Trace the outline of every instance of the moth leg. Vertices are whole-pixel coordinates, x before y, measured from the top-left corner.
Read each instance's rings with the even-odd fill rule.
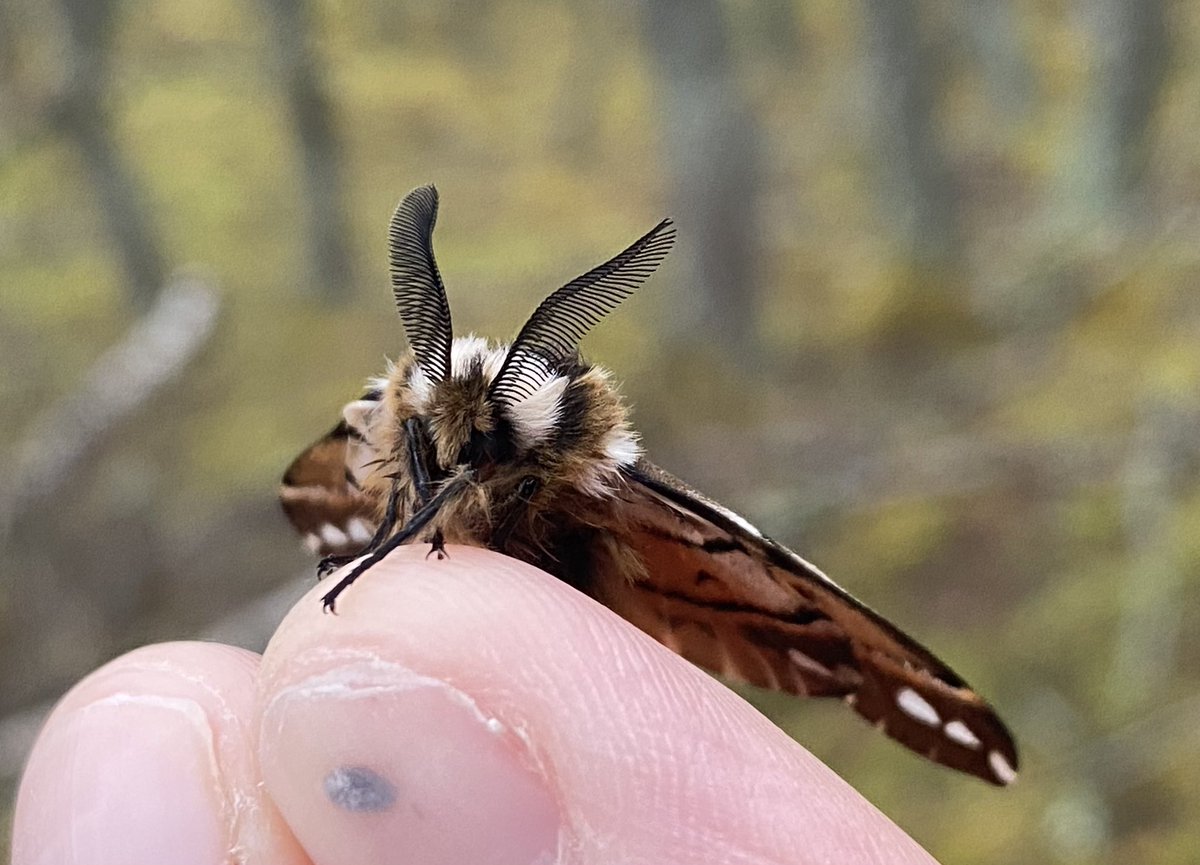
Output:
[[[410,472],[416,493],[418,509],[428,503],[432,497],[432,486],[427,460],[431,447],[425,428],[417,418],[410,418],[404,422]],[[394,529],[397,521],[398,511],[399,487],[394,481],[384,518],[371,539],[355,553],[325,556],[318,564],[318,576],[323,577],[335,570],[378,548]],[[440,559],[444,554],[444,544],[437,547]]]
[[[366,553],[377,548],[394,528],[397,520],[398,512],[399,486],[394,483],[389,498],[384,518],[371,539],[357,553],[330,555],[322,558],[317,567],[318,577],[323,578],[333,571],[347,564]]]
[[[351,554],[336,554],[323,557],[319,562],[317,566],[317,573],[318,579],[322,579],[335,570],[354,560],[358,556]]]
[[[522,480],[514,496],[507,505],[507,509],[498,526],[493,533],[488,545],[491,550],[503,552],[520,519],[532,504],[532,497],[540,487],[541,483],[537,478],[528,477]]]
[[[384,518],[373,536],[359,553],[360,555],[378,547],[395,527],[398,517],[399,497],[400,493],[399,484],[394,482],[390,493]]]
[[[427,462],[427,457],[432,447],[422,423],[416,417],[410,417],[404,423],[410,470],[417,496],[417,506],[422,507],[432,498],[431,480]]]
[[[403,528],[384,542],[336,584],[322,599],[324,609],[331,612],[336,612],[335,606],[337,598],[364,573],[384,558],[397,547],[410,541],[426,528],[447,501],[459,494],[464,487],[474,479],[474,472],[469,470],[456,476],[450,481],[424,506],[418,510]]]

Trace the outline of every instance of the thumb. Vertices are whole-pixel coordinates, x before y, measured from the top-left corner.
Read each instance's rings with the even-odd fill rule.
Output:
[[[338,616],[322,614],[316,589],[288,615],[264,656],[260,694],[262,771],[268,791],[316,865],[401,861],[415,863],[655,863],[930,863],[928,855],[842,781],[735,694],[577,591],[528,565],[477,548],[451,547],[449,560],[426,559],[425,545],[402,547],[363,577],[339,601]]]

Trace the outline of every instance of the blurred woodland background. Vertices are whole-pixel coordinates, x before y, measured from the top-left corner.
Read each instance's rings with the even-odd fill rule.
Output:
[[[588,338],[588,355],[617,372],[653,459],[756,521],[944,656],[999,707],[1022,745],[1022,780],[1003,792],[921,761],[855,721],[840,705],[747,695],[947,863],[1196,863],[1200,854],[1200,291],[1200,4],[1157,0],[861,0],[649,0],[643,3],[339,0],[0,0],[0,813],[7,813],[24,753],[48,704],[96,664],[147,641],[208,636],[257,648],[314,573],[274,500],[281,470],[404,345],[386,281],[385,230],[393,204],[412,186],[433,180],[443,193],[437,247],[458,330],[508,338],[545,293],[619,250],[666,214],[679,221],[678,248],[649,286]]]

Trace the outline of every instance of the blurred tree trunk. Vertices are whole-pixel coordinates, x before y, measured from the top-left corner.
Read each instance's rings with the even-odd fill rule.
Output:
[[[965,38],[982,78],[988,100],[1002,126],[998,122],[996,131],[1012,135],[1028,115],[1033,102],[1034,84],[1024,45],[1021,39],[1021,13],[1014,4],[989,0],[970,0],[965,6]]]
[[[754,360],[757,343],[757,261],[762,251],[757,212],[760,187],[759,130],[756,118],[739,90],[731,61],[726,23],[718,0],[656,0],[644,6],[646,36],[658,73],[658,92],[667,159],[672,178],[675,214],[683,237],[684,290],[675,301],[669,336],[695,343],[698,329],[741,360]]]
[[[917,266],[957,270],[962,249],[956,186],[942,151],[936,113],[944,71],[923,34],[914,0],[865,0],[869,61],[872,65],[877,109],[881,127],[876,140],[886,209],[908,237]]]
[[[135,177],[127,170],[111,133],[103,106],[107,81],[107,55],[113,8],[113,0],[60,0],[70,44],[67,52],[69,67],[64,88],[52,111],[51,122],[76,145],[83,159],[127,274],[128,300],[136,308],[147,309],[166,282],[166,265],[160,242],[144,203],[145,196]]]
[[[491,28],[494,24],[498,5],[496,0],[442,0],[436,6],[438,10],[439,28],[449,47],[465,65],[476,73],[493,77],[504,62],[503,40],[497,40]]]
[[[106,447],[189,369],[212,339],[219,309],[219,291],[198,277],[176,276],[159,293],[153,306],[131,326],[124,336],[95,360],[73,391],[49,402],[33,419],[10,454],[0,480],[0,549],[10,573],[26,575],[19,594],[8,592],[5,599],[19,603],[23,613],[0,628],[0,657],[38,657],[40,674],[31,677],[22,665],[0,666],[0,714],[61,687],[112,652],[138,627],[163,590],[167,547],[178,544],[163,537],[161,503],[163,477],[144,454],[124,465],[120,483],[109,487],[101,509],[79,507],[95,490],[95,476],[104,473]]]
[[[264,0],[279,74],[290,107],[302,160],[309,247],[312,276],[308,284],[312,293],[327,302],[341,302],[353,291],[352,257],[348,247],[343,205],[344,189],[341,174],[340,150],[335,132],[331,106],[322,85],[319,61],[310,47],[311,5],[305,0]]]
[[[796,66],[800,64],[805,53],[799,16],[799,6],[792,0],[757,0],[749,9],[748,22],[756,49],[765,52],[774,63],[789,66]]]
[[[1147,397],[1139,407],[1120,488],[1128,573],[1119,593],[1119,618],[1115,631],[1114,660],[1107,684],[1108,703],[1114,713],[1123,715],[1158,704],[1175,674],[1179,639],[1184,626],[1182,612],[1187,606],[1184,588],[1188,576],[1171,532],[1178,531],[1178,517],[1196,455],[1194,442],[1197,414],[1190,402]]]
[[[18,49],[16,31],[18,17],[8,3],[0,2],[0,160],[11,145],[9,140],[13,135],[14,117],[18,112],[18,100],[15,95],[18,60]]]
[[[1083,219],[1091,219],[1114,206],[1123,210],[1143,204],[1141,192],[1146,169],[1152,120],[1169,67],[1170,43],[1163,0],[1088,0],[1079,4],[1077,12],[1084,31],[1091,36],[1092,69],[1085,107],[1085,117],[1079,133],[1079,143],[1063,177],[1069,203]]]
[[[948,52],[933,44],[923,28],[917,0],[866,0],[864,8],[867,37],[867,59],[872,75],[876,129],[874,136],[882,212],[894,225],[893,234],[902,249],[892,269],[889,306],[872,336],[871,375],[898,373],[907,377],[919,369],[943,371],[948,352],[976,344],[987,334],[973,313],[964,262],[964,234],[961,222],[959,186],[943,151],[938,102],[950,74]],[[946,381],[934,388],[945,403],[966,404],[964,386]],[[972,395],[979,390],[966,385],[965,390]]]
[[[58,497],[69,483],[84,473],[86,466],[123,421],[137,412],[189,365],[206,345],[214,329],[220,300],[215,288],[199,277],[177,275],[158,293],[155,305],[130,328],[124,339],[97,359],[75,393],[50,403],[33,421],[24,441],[14,451],[0,488],[0,547],[7,541],[14,525],[35,507]]]
[[[597,38],[597,34],[603,33],[609,10],[589,3],[569,4],[569,13],[573,22],[571,61],[560,82],[550,137],[554,146],[574,167],[581,169],[596,159],[600,123],[603,113],[602,97],[607,78],[606,71],[613,67],[610,58],[615,46],[608,40]]]

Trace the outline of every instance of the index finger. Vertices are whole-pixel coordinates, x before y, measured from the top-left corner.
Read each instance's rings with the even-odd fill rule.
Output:
[[[451,546],[448,560],[426,559],[426,545],[401,547],[340,597],[337,616],[322,614],[317,588],[290,613],[263,658],[261,756],[266,787],[316,863],[369,863],[402,849],[413,862],[716,863],[734,861],[757,862],[930,863],[930,856],[834,774],[735,694],[579,592],[530,566],[483,550]]]

